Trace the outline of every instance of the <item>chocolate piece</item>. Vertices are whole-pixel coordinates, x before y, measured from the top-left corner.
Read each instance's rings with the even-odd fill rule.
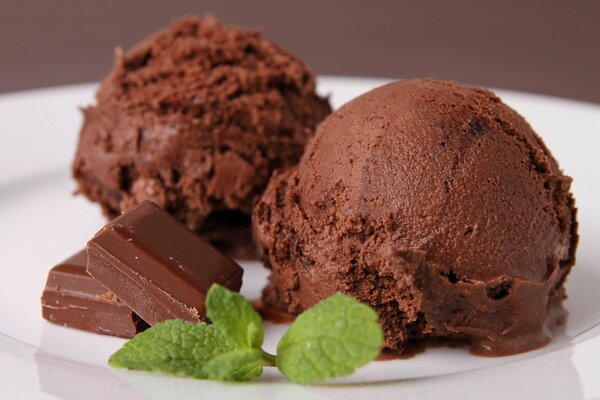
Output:
[[[255,208],[254,223],[257,241],[272,273],[264,298],[274,305],[283,304],[291,312],[298,313],[340,290],[376,308],[385,333],[385,346],[400,352],[410,341],[432,337],[470,340],[474,352],[490,355],[508,354],[536,348],[551,340],[550,328],[563,320],[564,281],[575,261],[577,242],[576,211],[570,189],[571,178],[563,174],[554,157],[526,121],[490,91],[449,82],[426,79],[391,83],[363,95],[346,104],[320,124],[299,165],[274,175]]]
[[[112,218],[143,200],[152,200],[232,257],[256,257],[250,231],[250,217],[253,199],[263,191],[273,170],[298,163],[307,139],[317,125],[331,110],[327,100],[316,95],[314,74],[303,62],[263,37],[260,33],[223,25],[214,18],[184,17],[126,52],[117,51],[114,68],[102,83],[97,94],[97,104],[83,110],[84,121],[72,170],[80,192],[101,205],[105,213]]]
[[[87,270],[91,275],[117,295],[121,300],[151,325],[170,319],[183,319],[195,322],[203,320],[205,313],[204,299],[208,290],[214,282],[233,290],[237,291],[241,288],[243,269],[233,261],[220,253],[208,243],[190,231],[173,217],[150,201],[144,201],[108,224],[89,241],[87,246],[88,262]]]
[[[50,322],[86,331],[125,338],[132,338],[137,333],[145,329],[149,326],[142,320],[114,295],[101,285],[86,272],[86,254],[83,250],[54,267],[49,273],[45,289],[42,296],[42,316]]]

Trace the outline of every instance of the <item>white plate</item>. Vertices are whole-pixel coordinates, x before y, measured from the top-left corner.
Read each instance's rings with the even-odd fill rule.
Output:
[[[168,377],[152,374],[113,371],[106,367],[106,359],[124,342],[119,339],[86,333],[49,324],[41,319],[39,299],[49,268],[79,249],[105,223],[97,207],[80,197],[70,196],[74,186],[69,176],[69,167],[81,119],[77,107],[92,102],[94,85],[80,85],[0,96],[0,317],[0,399],[80,398],[97,399],[210,399],[377,398],[459,397],[464,398],[591,398],[600,395],[600,303],[598,296],[600,280],[598,236],[600,232],[600,213],[595,205],[600,202],[600,169],[596,153],[599,144],[600,106],[533,95],[499,91],[504,100],[523,114],[543,137],[567,173],[575,178],[573,188],[579,209],[581,241],[577,264],[567,283],[569,320],[550,345],[537,351],[504,358],[485,358],[473,356],[461,349],[435,348],[410,359],[371,363],[349,377],[318,386],[305,387],[289,384],[271,368],[259,380],[245,384],[230,384]],[[320,90],[331,95],[336,106],[383,82],[375,80],[330,77],[321,79]],[[245,263],[244,294],[249,298],[257,298],[268,274],[258,263]],[[285,326],[267,324],[266,348],[272,351]]]

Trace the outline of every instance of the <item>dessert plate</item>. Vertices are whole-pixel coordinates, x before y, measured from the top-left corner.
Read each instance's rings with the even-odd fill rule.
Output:
[[[0,96],[0,268],[0,399],[84,398],[89,399],[270,399],[319,399],[455,397],[466,398],[600,398],[600,304],[598,300],[600,248],[597,244],[600,231],[600,167],[595,153],[600,143],[600,106],[560,99],[505,91],[497,91],[507,103],[524,115],[546,142],[567,173],[574,177],[573,189],[579,210],[581,240],[577,263],[567,283],[569,320],[566,325],[555,333],[555,341],[540,350],[510,357],[488,358],[473,356],[463,349],[442,347],[429,349],[411,358],[374,362],[358,370],[354,375],[315,386],[290,385],[276,370],[267,369],[261,378],[249,383],[225,383],[176,378],[161,375],[112,370],[105,365],[109,355],[123,344],[124,340],[77,331],[42,321],[39,300],[48,271],[52,266],[83,247],[85,243],[105,222],[98,208],[81,197],[72,196],[74,185],[68,173],[81,120],[77,107],[92,103],[95,86],[90,84],[25,92]],[[325,77],[320,80],[320,93],[329,94],[335,107],[359,94],[385,81],[369,79]],[[245,270],[243,294],[250,299],[258,298],[268,273],[256,262],[241,263]],[[286,325],[267,324],[265,349],[273,350]]]

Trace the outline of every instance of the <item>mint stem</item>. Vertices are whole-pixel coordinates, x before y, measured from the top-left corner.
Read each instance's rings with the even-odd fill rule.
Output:
[[[270,366],[275,367],[276,365],[276,356],[268,353],[263,350],[262,353],[264,363],[265,361],[265,366]]]

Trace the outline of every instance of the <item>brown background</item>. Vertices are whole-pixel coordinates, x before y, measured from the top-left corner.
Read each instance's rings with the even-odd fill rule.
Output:
[[[225,22],[250,28],[261,27],[267,36],[306,60],[318,74],[336,74],[400,78],[428,76],[490,86],[528,91],[600,102],[600,0],[492,1],[441,0],[437,1],[279,0],[240,1],[128,0],[64,0],[12,1],[0,0],[0,92],[71,83],[100,80],[111,67],[114,46],[121,45],[126,48],[150,33],[166,25],[172,19],[183,14],[212,12]]]

